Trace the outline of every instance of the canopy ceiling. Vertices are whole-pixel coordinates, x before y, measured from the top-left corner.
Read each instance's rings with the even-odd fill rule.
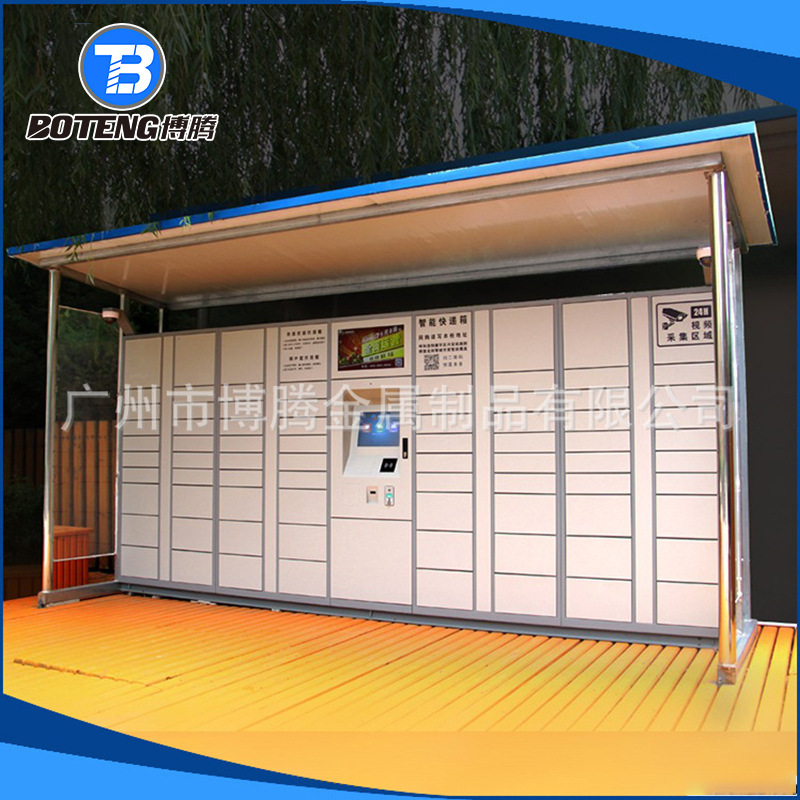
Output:
[[[178,308],[496,276],[665,260],[689,256],[709,239],[709,207],[706,172],[723,166],[728,175],[729,209],[741,245],[774,244],[773,226],[754,123],[740,124],[518,158],[236,208],[205,215],[165,221],[156,235],[146,226],[89,234],[78,250],[66,239],[9,249],[9,254],[43,268],[58,268],[68,275],[164,306]]]

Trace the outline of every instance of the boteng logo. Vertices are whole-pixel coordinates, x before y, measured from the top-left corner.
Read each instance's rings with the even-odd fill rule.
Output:
[[[212,113],[171,113],[161,116],[145,113],[128,113],[153,99],[163,84],[166,72],[166,60],[160,43],[146,30],[126,22],[107,26],[95,32],[83,46],[79,60],[79,75],[82,86],[92,99],[105,108],[118,113],[33,113],[29,115],[25,138],[29,141],[64,141],[74,137],[77,141],[154,141],[187,142],[214,141],[220,116]]]
[[[126,23],[108,25],[94,33],[83,46],[79,59],[79,75],[83,87],[90,97],[101,106],[116,111],[128,111],[141,107],[154,98],[164,82],[166,71],[166,62],[161,45],[152,34],[140,27]]]

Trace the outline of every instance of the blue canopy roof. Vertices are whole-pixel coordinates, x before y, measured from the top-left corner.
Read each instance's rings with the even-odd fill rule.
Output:
[[[303,292],[328,291],[344,280],[369,289],[376,280],[414,282],[415,276],[439,272],[445,279],[461,263],[489,270],[527,258],[540,271],[548,264],[600,258],[635,258],[638,250],[646,261],[687,252],[706,230],[699,205],[687,216],[691,203],[705,205],[704,182],[696,179],[717,160],[728,172],[733,211],[741,235],[749,245],[775,243],[775,233],[754,121],[607,141],[590,140],[524,154],[514,153],[475,163],[450,165],[389,180],[277,198],[136,225],[9,248],[9,255],[77,277],[90,275],[93,282],[161,304],[188,305],[227,301],[264,288],[297,292],[299,283],[307,284]],[[227,279],[209,275],[224,262],[230,264]],[[540,219],[548,221],[535,236],[522,233]],[[546,235],[565,223],[562,240]],[[397,258],[397,247],[408,249],[406,261]],[[385,269],[368,267],[374,261],[386,261]],[[545,206],[535,198],[550,192]],[[642,236],[642,228],[652,228],[652,237]],[[388,223],[402,213],[402,225]],[[353,251],[350,265],[342,249]],[[452,241],[457,232],[463,246]]]

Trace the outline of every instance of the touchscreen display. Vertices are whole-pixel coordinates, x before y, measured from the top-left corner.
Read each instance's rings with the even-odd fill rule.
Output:
[[[398,415],[390,413],[377,411],[361,412],[359,423],[357,446],[362,447],[395,447],[399,445],[400,428]]]

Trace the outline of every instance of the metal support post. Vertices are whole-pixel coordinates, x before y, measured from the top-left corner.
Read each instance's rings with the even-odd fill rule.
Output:
[[[734,372],[733,357],[735,350],[730,301],[733,277],[729,251],[726,193],[726,174],[722,168],[708,173],[710,205],[716,361],[716,380],[718,399],[717,434],[718,464],[718,532],[719,554],[719,626],[718,683],[734,683],[736,678],[737,650],[736,610],[737,594],[736,578],[738,557],[736,535],[737,522],[736,479],[734,472],[734,454],[735,450],[732,394],[734,389],[732,380]]]
[[[53,586],[54,528],[54,483],[55,479],[53,457],[55,448],[56,416],[57,333],[59,309],[60,275],[58,269],[50,269],[49,274],[49,295],[46,364],[46,394],[45,417],[43,519],[43,550],[42,593],[51,592]]]
[[[741,662],[743,649],[748,643],[741,640],[748,635],[748,628],[755,629],[751,606],[750,583],[749,509],[748,418],[746,387],[746,366],[744,336],[744,318],[741,255],[740,249],[733,248],[731,258],[734,281],[730,288],[730,298],[732,313],[734,317],[735,347],[733,358],[736,369],[733,379],[736,402],[734,436],[734,466],[736,481],[738,526],[736,531],[738,551],[737,580],[738,590],[737,612],[739,621],[738,632],[738,657]]]
[[[119,523],[121,511],[120,493],[121,483],[122,440],[120,422],[124,417],[127,400],[123,368],[124,350],[124,331],[120,328],[119,332],[117,366],[117,396],[115,425],[117,441],[116,460],[114,471],[114,513],[112,518],[113,546],[112,550],[118,559],[119,553]],[[123,292],[120,295],[120,310],[126,313],[129,305],[127,294]],[[159,332],[161,331],[162,315],[163,309],[159,309]],[[118,561],[114,560],[115,575],[118,575]]]

